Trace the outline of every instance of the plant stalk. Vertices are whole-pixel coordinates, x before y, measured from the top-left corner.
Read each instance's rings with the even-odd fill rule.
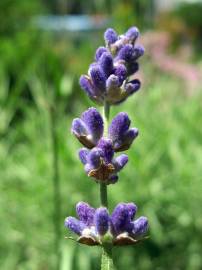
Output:
[[[107,245],[103,245],[102,253],[101,266],[101,270],[113,270],[115,269],[114,266],[112,252],[112,245],[110,244],[105,244]]]
[[[61,255],[60,247],[61,233],[60,225],[61,215],[61,202],[60,185],[59,164],[58,149],[58,145],[57,124],[57,117],[56,110],[53,106],[50,109],[50,124],[51,134],[52,154],[52,168],[53,176],[52,174],[53,188],[53,195],[54,207],[53,218],[55,234],[55,243],[56,264],[56,268],[54,269],[58,270],[60,269]]]
[[[103,244],[102,249],[101,268],[101,270],[114,270],[114,267],[112,253],[112,245],[110,244]],[[103,110],[104,128],[104,135],[106,138],[108,133],[108,129],[110,110],[110,105],[106,102],[105,101]],[[107,185],[104,183],[100,183],[100,195],[101,205],[107,208],[108,208],[108,202],[107,189]]]

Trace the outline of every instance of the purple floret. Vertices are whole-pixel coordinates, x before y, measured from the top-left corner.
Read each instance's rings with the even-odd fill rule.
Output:
[[[109,228],[109,223],[110,221],[109,214],[106,208],[105,207],[101,207],[97,209],[95,213],[94,219],[95,227],[97,233],[102,236],[106,234]]]
[[[118,38],[118,36],[114,29],[110,28],[109,28],[105,31],[104,36],[104,38],[107,45],[108,45],[112,44],[116,42]]]
[[[93,208],[88,204],[84,202],[80,202],[78,203],[77,203],[76,207],[76,211],[78,216],[80,220],[81,221],[87,226],[92,226],[93,224],[94,219],[95,209]]]
[[[139,36],[139,31],[137,27],[132,27],[128,29],[125,35],[127,36],[125,37],[127,37],[132,41],[130,42],[135,42],[136,40]]]
[[[104,127],[103,124],[103,120],[100,114],[96,109],[92,107],[87,110],[81,115],[81,119],[79,118],[74,119],[72,125],[72,129],[71,127],[72,132],[84,146],[90,148],[94,147],[102,136]]]
[[[133,222],[133,229],[132,231],[133,235],[140,236],[146,233],[148,229],[148,219],[145,217],[141,217],[139,218]]]
[[[106,82],[105,75],[100,66],[100,65],[96,64],[98,65],[94,65],[90,67],[89,72],[91,78],[94,86],[100,93],[102,96],[102,94],[105,90]]]
[[[103,120],[100,114],[97,110],[97,109],[92,107],[90,108],[82,114],[81,118],[85,124],[88,130],[88,133],[92,135],[93,139],[95,142],[96,143],[101,137],[103,133],[104,127]]]
[[[66,227],[76,234],[79,235],[81,235],[82,232],[86,227],[82,222],[73,217],[67,217],[65,220],[65,225],[64,223],[65,227]]]
[[[113,60],[112,55],[108,52],[104,52],[100,58],[99,60],[99,64],[102,70],[105,75],[105,79],[107,79],[113,71]]]
[[[112,143],[110,139],[102,138],[99,142],[97,147],[101,149],[103,153],[103,158],[106,163],[110,163],[112,160],[114,153],[113,147]]]
[[[107,48],[103,47],[99,47],[96,51],[95,56],[95,60],[98,61],[104,52],[108,52]]]
[[[138,134],[138,130],[136,128],[130,129],[129,130],[130,122],[131,122],[127,114],[123,112],[120,112],[112,121],[110,126],[109,127],[109,136],[113,143],[113,147],[115,151],[120,151],[127,150],[130,146],[135,138],[136,138]]]

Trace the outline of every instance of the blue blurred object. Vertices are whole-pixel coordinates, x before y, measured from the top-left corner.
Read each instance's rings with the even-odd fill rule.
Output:
[[[99,30],[105,29],[109,22],[109,19],[105,17],[101,16],[78,15],[66,15],[62,16],[52,15],[49,15],[45,16],[37,16],[33,18],[33,22],[34,26],[42,30],[53,31],[57,31],[78,32],[90,31]]]

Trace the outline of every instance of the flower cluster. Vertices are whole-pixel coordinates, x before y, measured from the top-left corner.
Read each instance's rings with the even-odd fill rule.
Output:
[[[131,122],[127,114],[123,112],[119,113],[112,121],[108,129],[108,133],[107,137],[103,137],[104,126],[102,117],[98,111],[94,108],[90,108],[82,114],[81,118],[74,119],[72,125],[72,132],[78,139],[86,148],[82,148],[79,152],[79,156],[81,161],[85,166],[85,170],[88,176],[94,177],[97,181],[101,181],[107,184],[115,183],[118,179],[117,173],[125,166],[128,161],[128,158],[124,153],[114,159],[114,153],[117,152],[127,150],[130,146],[138,134],[138,128],[130,128],[130,124]]]
[[[74,135],[84,147],[79,150],[79,157],[84,166],[85,172],[97,182],[100,182],[100,195],[102,206],[107,206],[107,189],[106,185],[115,183],[118,179],[118,174],[128,162],[128,156],[124,154],[116,155],[119,152],[128,150],[138,135],[138,129],[130,127],[131,122],[126,112],[121,112],[116,115],[108,126],[109,111],[109,107],[122,102],[135,92],[140,89],[140,80],[134,79],[132,75],[136,73],[139,67],[137,62],[140,56],[144,55],[144,48],[136,43],[139,35],[139,31],[136,27],[132,27],[123,35],[118,36],[116,32],[112,29],[107,29],[104,35],[105,43],[106,47],[100,47],[96,50],[95,57],[95,62],[91,64],[88,71],[88,75],[82,75],[80,78],[80,85],[90,98],[96,103],[104,106],[104,120],[97,109],[92,107],[85,111],[80,118],[73,119],[71,131]],[[65,220],[65,226],[79,236],[77,240],[78,242],[89,245],[102,245],[105,250],[106,245],[112,249],[112,245],[131,245],[143,240],[148,229],[148,221],[146,217],[140,217],[134,220],[137,209],[136,205],[132,203],[119,203],[110,215],[106,207],[102,207],[95,209],[88,204],[83,202],[79,202],[76,207],[78,218],[68,216]],[[108,256],[105,251],[102,256]]]
[[[115,245],[129,245],[134,244],[138,242],[143,239],[148,229],[148,222],[147,218],[142,216],[135,220],[133,220],[135,216],[137,210],[137,206],[133,203],[120,203],[116,206],[111,215],[110,216],[106,207],[102,207],[95,209],[88,204],[84,202],[79,202],[76,206],[76,211],[79,219],[72,217],[67,217],[65,220],[65,226],[80,237],[77,240],[78,242],[89,245],[101,245],[106,242]]]
[[[140,45],[136,44],[136,41],[139,35],[139,31],[136,27],[132,27],[123,35],[118,36],[116,32],[111,28],[106,30],[104,36],[106,47],[99,47],[95,54],[95,62],[91,64],[88,71],[88,75],[82,75],[80,78],[80,86],[87,94],[92,100],[99,104],[103,104],[106,100],[111,105],[120,103],[127,99],[127,97],[139,90],[140,86],[140,81],[137,79],[131,79],[131,75],[138,71],[139,67],[137,60],[144,54],[144,48]]]

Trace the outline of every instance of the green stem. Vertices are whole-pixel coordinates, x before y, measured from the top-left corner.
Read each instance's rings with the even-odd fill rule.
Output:
[[[104,127],[104,136],[107,137],[108,131],[108,126],[110,110],[110,106],[106,101],[104,104],[103,111]],[[100,195],[101,205],[107,207],[108,207],[108,203],[107,190],[107,185],[104,183],[100,183]]]
[[[108,207],[108,202],[107,189],[107,185],[104,183],[100,183],[100,195],[101,205],[105,207]]]
[[[60,231],[61,211],[61,204],[60,185],[60,181],[58,155],[58,146],[57,125],[57,118],[56,111],[54,107],[50,107],[50,125],[51,133],[52,153],[52,162],[53,174],[52,178],[53,182],[53,189],[54,209],[53,220],[54,224],[55,236],[55,245],[56,263],[56,267],[55,269],[59,270],[60,268],[61,254],[60,249],[61,229]]]
[[[101,270],[113,270],[115,269],[114,266],[112,252],[112,246],[108,244],[109,245],[103,245],[102,255],[101,264]]]
[[[102,249],[101,268],[101,270],[114,270],[114,267],[112,253],[112,245],[110,244],[103,244]],[[110,105],[106,102],[105,101],[103,110],[104,128],[104,136],[107,137],[108,133],[108,128],[110,109]],[[105,207],[109,207],[108,206],[107,185],[104,183],[100,183],[100,195],[101,205]]]

